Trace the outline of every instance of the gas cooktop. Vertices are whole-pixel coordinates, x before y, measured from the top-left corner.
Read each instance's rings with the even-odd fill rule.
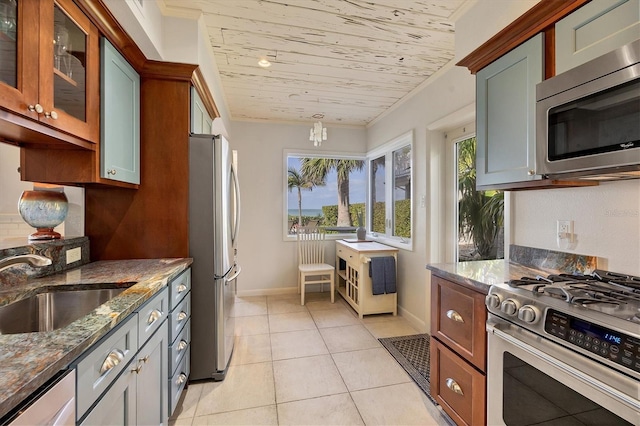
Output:
[[[590,310],[597,311],[633,322],[640,323],[640,277],[600,270],[596,270],[589,274],[556,274],[547,276],[525,277],[509,281],[508,285],[513,288],[518,288],[530,291],[534,294],[548,296],[563,300],[569,304],[578,305]]]

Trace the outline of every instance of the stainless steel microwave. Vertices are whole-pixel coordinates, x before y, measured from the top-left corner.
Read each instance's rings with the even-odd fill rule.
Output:
[[[597,179],[640,178],[640,39],[540,83],[536,86],[536,174],[556,179],[577,177]]]

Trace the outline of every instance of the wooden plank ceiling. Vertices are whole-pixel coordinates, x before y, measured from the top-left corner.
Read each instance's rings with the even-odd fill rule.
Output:
[[[313,122],[319,118],[326,124],[366,125],[408,94],[454,57],[454,26],[450,18],[467,0],[164,0],[167,14],[178,16],[194,16],[194,10],[203,13],[231,118],[235,120],[260,120],[294,122]],[[272,63],[267,69],[257,65],[263,57]]]

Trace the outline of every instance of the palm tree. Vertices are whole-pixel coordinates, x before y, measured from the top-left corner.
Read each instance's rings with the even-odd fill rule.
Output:
[[[459,234],[467,238],[471,237],[475,248],[481,259],[495,258],[496,239],[503,225],[504,207],[504,195],[502,191],[476,191],[476,169],[475,165],[476,153],[476,139],[472,138],[458,143],[458,174],[459,206]]]
[[[322,184],[321,182],[317,182],[310,179],[302,173],[293,167],[288,168],[288,180],[287,184],[290,193],[294,188],[297,188],[298,202],[298,227],[302,226],[302,189],[312,191],[314,186]]]
[[[301,165],[302,174],[306,176],[311,180],[315,182],[325,182],[327,176],[329,172],[335,169],[337,173],[338,207],[337,223],[336,226],[348,227],[352,226],[351,217],[349,211],[349,176],[352,171],[363,169],[365,164],[363,160],[351,160],[323,158],[301,158]]]

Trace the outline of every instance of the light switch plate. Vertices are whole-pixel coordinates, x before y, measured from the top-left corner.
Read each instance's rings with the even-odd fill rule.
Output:
[[[67,265],[78,261],[81,260],[81,247],[77,247],[66,251],[66,263]]]

